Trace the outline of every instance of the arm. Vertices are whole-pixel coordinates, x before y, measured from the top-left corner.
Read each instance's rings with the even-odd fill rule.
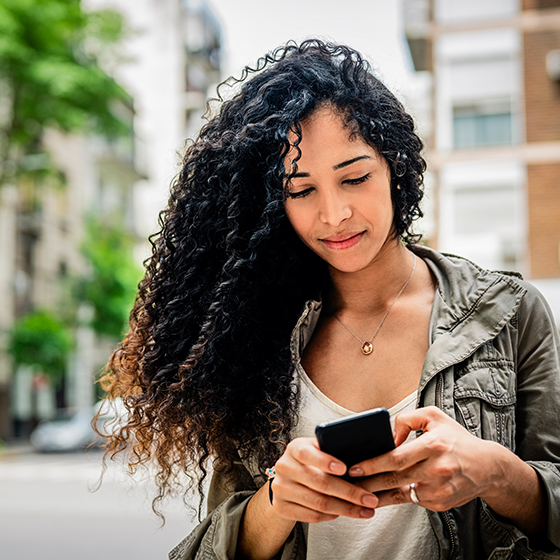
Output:
[[[541,294],[533,286],[526,284],[527,294],[523,300],[518,313],[518,352],[517,419],[516,453],[532,467],[539,476],[547,497],[547,524],[546,537],[560,549],[560,341],[557,328],[550,309]]]
[[[488,491],[481,497],[494,512],[519,529],[528,536],[536,535],[544,531],[547,526],[547,515],[548,503],[546,491],[543,484],[535,470],[528,464],[503,446],[493,442],[486,442],[493,448],[491,457],[494,462],[497,475]]]
[[[265,484],[252,498],[248,503],[239,533],[237,553],[236,558],[244,559],[256,558],[269,559],[277,555],[288,538],[295,525],[295,521],[285,519],[279,516],[270,505],[268,494],[268,484]]]
[[[194,528],[189,535],[170,552],[169,556],[170,560],[193,560],[197,558],[213,559],[234,557],[239,529],[245,508],[252,495],[256,492],[257,488],[252,476],[239,459],[233,466],[234,470],[232,477],[227,477],[219,470],[214,470],[207,498],[207,504],[208,514],[199,525]]]

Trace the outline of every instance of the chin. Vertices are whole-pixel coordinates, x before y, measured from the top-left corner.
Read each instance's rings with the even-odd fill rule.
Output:
[[[343,262],[332,262],[326,261],[331,268],[343,273],[354,273],[359,272],[367,268],[367,264],[363,263],[349,262],[341,263]]]

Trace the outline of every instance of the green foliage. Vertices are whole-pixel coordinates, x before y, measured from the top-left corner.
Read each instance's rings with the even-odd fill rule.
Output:
[[[0,0],[0,94],[3,105],[0,117],[0,173],[16,172],[20,156],[42,150],[41,143],[43,131],[48,126],[64,131],[91,130],[113,138],[130,132],[130,124],[125,122],[116,114],[115,107],[119,104],[130,105],[129,95],[99,66],[99,60],[105,58],[111,47],[123,34],[124,20],[117,12],[107,10],[91,13],[82,12],[79,0]]]
[[[120,225],[121,221],[116,218],[110,226],[97,219],[89,219],[87,223],[87,234],[82,250],[89,264],[89,277],[78,282],[77,292],[71,301],[67,302],[63,311],[66,315],[64,317],[45,310],[36,310],[20,318],[10,332],[8,350],[17,364],[34,366],[38,370],[56,381],[62,377],[66,368],[67,359],[74,346],[73,332],[76,307],[81,302],[89,304],[94,312],[90,325],[96,333],[120,339],[125,331],[129,313],[133,303],[142,271],[134,262],[132,253],[134,240]]]
[[[10,333],[10,340],[8,350],[18,365],[27,365],[34,366],[41,372],[47,375],[54,380],[59,379],[64,373],[68,356],[73,346],[73,337],[68,327],[51,312],[43,310],[36,310],[18,320]]]
[[[126,331],[128,318],[136,293],[138,283],[143,273],[133,260],[133,251],[134,239],[119,225],[120,221],[115,219],[112,225],[107,225],[100,220],[90,219],[88,223],[86,240],[83,246],[83,252],[90,265],[90,276],[80,284],[79,299],[90,303],[94,309],[94,315],[91,325],[95,332],[120,339]]]

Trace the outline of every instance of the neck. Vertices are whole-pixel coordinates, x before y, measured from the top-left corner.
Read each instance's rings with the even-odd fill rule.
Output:
[[[357,319],[366,318],[374,314],[384,312],[388,306],[399,292],[409,277],[413,267],[414,255],[398,240],[388,240],[368,267],[357,272],[342,272],[331,268],[330,274],[332,283],[328,299],[328,306],[333,313],[348,315]]]

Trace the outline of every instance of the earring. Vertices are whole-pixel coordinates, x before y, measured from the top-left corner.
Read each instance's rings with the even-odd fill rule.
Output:
[[[401,190],[401,188],[400,184],[398,185],[397,186],[397,190]]]

